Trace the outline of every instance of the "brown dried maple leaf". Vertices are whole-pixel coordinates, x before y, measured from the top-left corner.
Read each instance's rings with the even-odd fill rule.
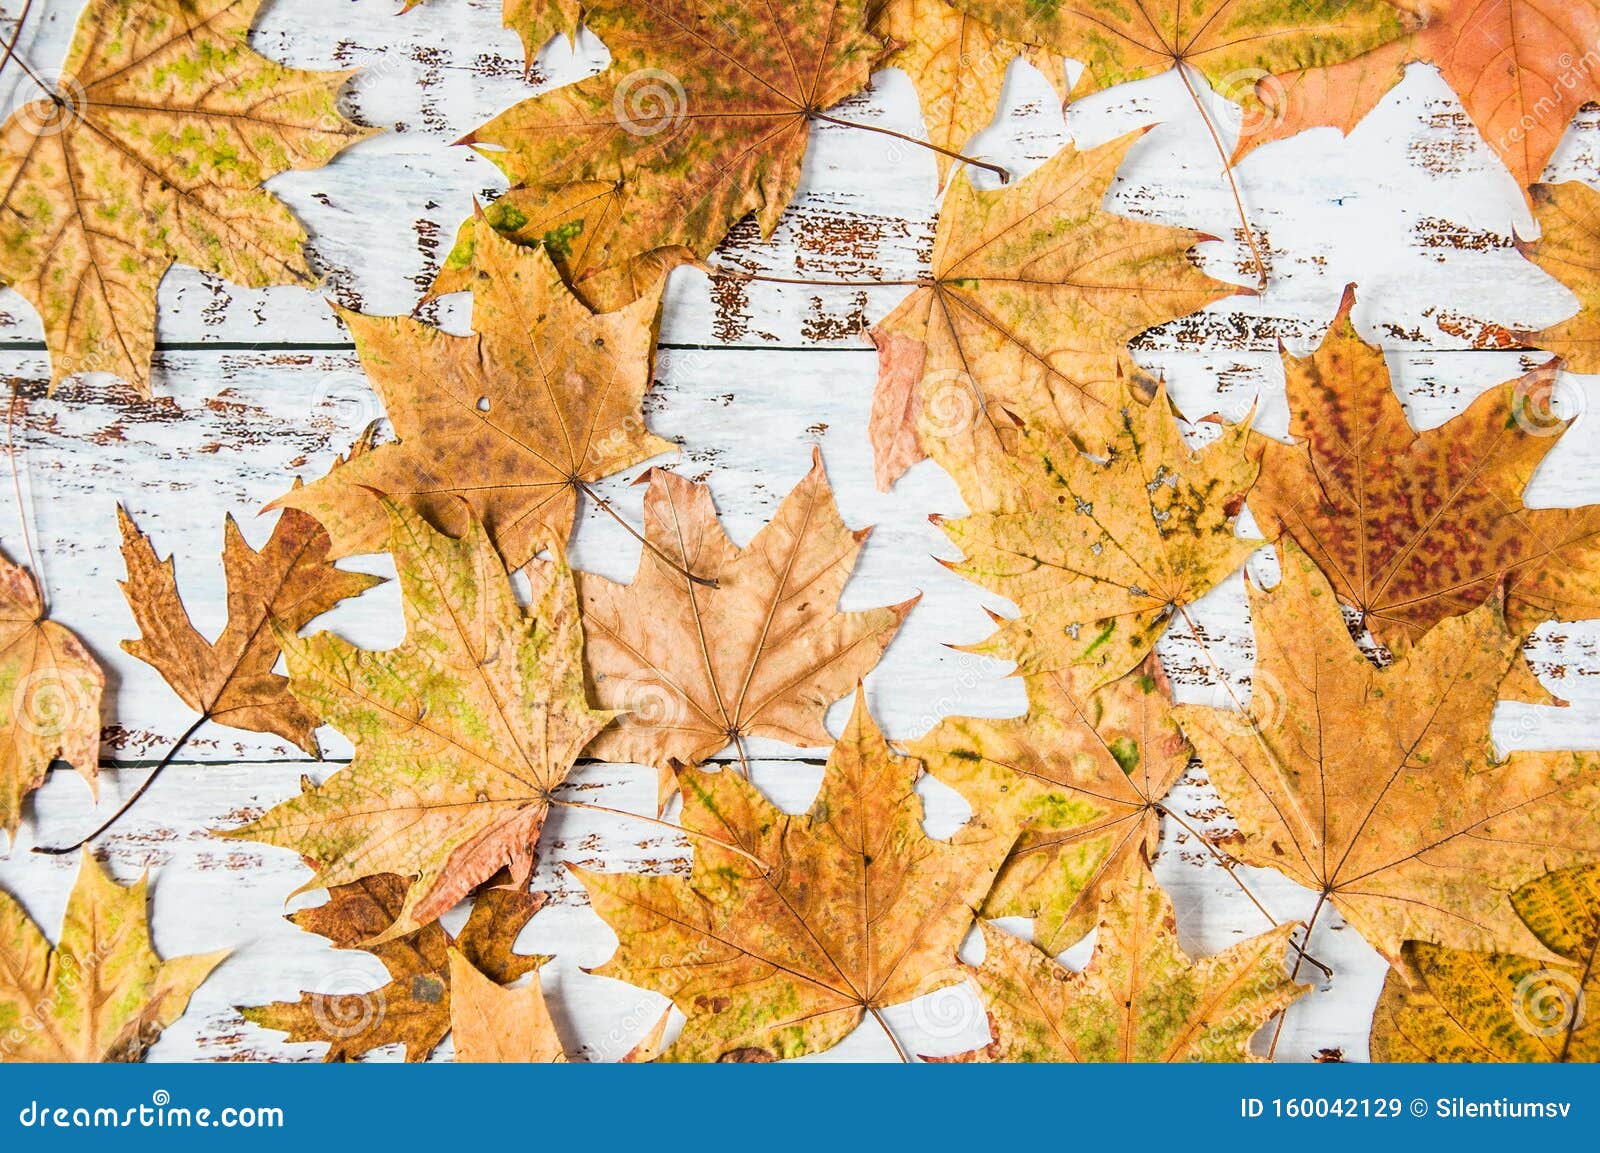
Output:
[[[743,756],[743,738],[758,734],[806,747],[829,743],[823,717],[831,703],[848,694],[875,663],[918,598],[865,612],[838,612],[838,599],[870,530],[846,529],[835,507],[818,450],[811,469],[746,548],[737,548],[720,527],[709,489],[661,469],[649,472],[645,509],[647,547],[633,583],[625,586],[584,574],[580,579],[588,662],[595,699],[603,707],[620,711],[617,719],[587,750],[593,757],[655,766],[669,776],[674,763],[697,764],[733,743]],[[717,584],[711,589],[686,579],[685,570]]]
[[[975,817],[950,841],[934,841],[922,830],[923,804],[914,787],[919,765],[892,752],[868,714],[864,693],[858,692],[852,720],[831,754],[817,798],[805,816],[782,814],[736,771],[682,770],[683,826],[696,835],[690,877],[594,873],[569,865],[588,892],[595,910],[619,936],[617,952],[598,972],[669,996],[688,1019],[680,1038],[662,1054],[666,1061],[766,1061],[791,1058],[832,1048],[870,1014],[882,1024],[881,1009],[962,981],[955,954],[1011,841]]]
[[[929,283],[909,296],[871,332],[879,353],[879,382],[870,421],[878,486],[885,490],[912,464],[929,455],[957,477],[969,502],[980,501],[988,477],[979,460],[988,446],[1012,444],[1016,420],[1058,431],[1095,450],[1116,421],[1130,379],[1145,380],[1125,348],[1137,333],[1240,290],[1212,281],[1191,262],[1188,251],[1205,237],[1198,233],[1135,221],[1104,212],[1101,203],[1138,132],[1089,151],[1066,148],[1013,188],[980,192],[959,174],[941,209]]]
[[[184,702],[201,715],[190,731],[209,721],[285,738],[313,755],[320,755],[314,732],[320,719],[291,695],[287,678],[271,671],[281,652],[274,623],[293,632],[345,599],[381,582],[381,578],[337,569],[329,560],[329,537],[312,517],[291,508],[283,513],[265,545],[257,552],[246,542],[231,514],[226,519],[222,559],[228,582],[228,621],[218,639],[209,642],[194,628],[180,598],[172,557],[160,561],[152,544],[119,505],[126,578],[120,585],[140,632],[139,639],[123,641],[124,650],[157,670]]]
[[[1540,180],[1573,115],[1585,104],[1600,98],[1600,83],[1591,56],[1600,39],[1600,6],[1589,0],[1396,0],[1395,8],[1408,9],[1424,23],[1408,35],[1361,57],[1310,71],[1295,70],[1261,80],[1255,94],[1264,106],[1258,131],[1241,139],[1238,154],[1316,126],[1334,126],[1347,134],[1401,78],[1407,64],[1419,60],[1437,66],[1484,138],[1525,189]]]
[[[288,919],[305,931],[328,938],[338,950],[369,950],[389,971],[390,981],[371,991],[328,989],[304,992],[298,1001],[240,1008],[246,1019],[261,1027],[286,1033],[290,1043],[329,1043],[326,1061],[347,1061],[382,1045],[402,1044],[408,1061],[424,1061],[451,1029],[454,983],[452,957],[464,956],[479,980],[494,985],[508,984],[541,966],[548,958],[512,952],[518,934],[545,902],[545,895],[490,886],[476,894],[470,916],[458,937],[452,937],[436,922],[399,937],[373,945],[366,944],[389,928],[402,912],[409,882],[392,874],[380,874],[330,889],[328,903],[290,915]]]
[[[71,374],[90,371],[115,372],[148,396],[158,286],[173,262],[185,263],[252,288],[315,281],[302,253],[307,234],[285,206],[259,185],[282,171],[317,167],[371,132],[340,117],[335,96],[349,74],[296,71],[271,62],[249,48],[249,30],[262,0],[90,0],[80,17],[65,61],[47,97],[21,106],[0,132],[0,280],[18,290],[40,313],[52,362],[52,386]]]
[[[1072,946],[1094,927],[1103,895],[1124,875],[1127,862],[1156,851],[1163,800],[1187,767],[1190,750],[1171,715],[1170,686],[1153,654],[1135,672],[1089,693],[1079,690],[1070,671],[1041,674],[1026,679],[1030,709],[1025,717],[998,721],[950,717],[906,749],[938,779],[954,788],[993,822],[1013,821],[1024,829],[981,910],[988,917],[1019,916],[1033,919],[1033,943],[1052,956]]]
[[[379,550],[390,531],[383,500],[404,500],[438,526],[459,535],[469,517],[482,521],[509,566],[522,566],[549,540],[565,541],[572,527],[579,492],[594,481],[675,447],[648,432],[639,406],[651,380],[655,317],[663,283],[617,313],[594,314],[571,294],[543,249],[522,247],[486,229],[473,248],[474,337],[456,337],[407,317],[377,318],[342,312],[364,366],[382,398],[399,440],[359,455],[322,478],[282,496],[271,505],[303,509],[328,528],[335,556]]]
[[[19,824],[26,796],[42,784],[52,762],[58,758],[71,764],[96,792],[100,735],[100,708],[105,675],[93,656],[72,632],[47,618],[38,586],[31,572],[0,554],[0,827],[10,840]]]
[[[1549,870],[1600,858],[1600,760],[1590,753],[1520,752],[1499,758],[1488,733],[1498,687],[1520,652],[1519,638],[1506,630],[1498,599],[1440,623],[1392,664],[1380,671],[1353,642],[1331,585],[1292,541],[1282,546],[1283,580],[1273,591],[1251,588],[1251,611],[1259,651],[1248,712],[1180,706],[1178,720],[1245,836],[1237,854],[1246,864],[1278,870],[1331,903],[1378,952],[1398,962],[1403,942],[1412,938],[1457,948],[1535,953],[1541,950],[1508,901],[1511,891]]]
[[[1316,560],[1342,600],[1359,610],[1362,622],[1381,643],[1398,648],[1411,643],[1442,620],[1480,606],[1503,583],[1512,628],[1525,632],[1550,617],[1568,620],[1600,616],[1600,509],[1526,509],[1521,497],[1534,471],[1567,425],[1547,417],[1555,367],[1545,367],[1484,394],[1462,413],[1436,428],[1415,433],[1391,385],[1383,353],[1361,341],[1349,317],[1354,300],[1349,294],[1321,348],[1305,359],[1285,358],[1294,446],[1258,437],[1262,472],[1249,497],[1251,509],[1269,535],[1288,534]]]

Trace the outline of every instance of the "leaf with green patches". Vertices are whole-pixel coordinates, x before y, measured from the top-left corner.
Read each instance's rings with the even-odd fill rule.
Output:
[[[296,698],[350,738],[356,749],[351,765],[227,836],[262,841],[295,850],[317,870],[305,888],[338,886],[386,872],[414,879],[394,923],[370,942],[380,944],[432,922],[501,868],[509,868],[513,886],[525,885],[535,862],[536,843],[552,799],[581,751],[614,714],[589,708],[583,684],[583,640],[572,576],[563,558],[532,570],[533,592],[529,609],[519,606],[501,560],[482,525],[471,519],[459,540],[438,532],[417,514],[389,501],[390,540],[405,608],[408,636],[396,649],[364,651],[325,631],[305,640],[279,630]]]
[[[613,61],[601,74],[522,102],[465,137],[517,184],[553,189],[576,181],[618,187],[617,198],[600,197],[580,218],[587,239],[586,268],[574,281],[581,293],[587,276],[627,270],[634,261],[662,249],[685,249],[704,257],[741,217],[754,213],[763,235],[769,235],[798,185],[813,117],[864,88],[883,45],[864,30],[866,0],[791,0],[783,4],[748,4],[734,0],[594,0],[584,6],[584,21],[607,45]]]
[[[249,32],[261,0],[90,0],[79,20],[57,87],[58,100],[38,99],[16,110],[0,132],[0,280],[16,289],[40,312],[52,361],[52,386],[73,373],[113,372],[149,395],[157,287],[171,264],[181,262],[251,288],[316,280],[302,253],[307,234],[284,205],[259,185],[280,172],[317,167],[370,132],[341,118],[335,97],[349,74],[299,71],[274,64],[248,47]]]
[[[1026,427],[1011,453],[992,446],[980,459],[990,499],[967,518],[939,522],[966,556],[953,570],[1017,604],[1020,613],[974,650],[1016,662],[1024,675],[1076,669],[1079,692],[1087,693],[1128,673],[1150,652],[1170,620],[1239,568],[1259,544],[1236,536],[1234,523],[1257,470],[1244,448],[1248,425],[1226,426],[1215,442],[1197,451],[1185,444],[1163,387],[1148,405],[1127,397],[1105,459],[1085,454],[1069,441]]]
[[[1081,973],[1069,971],[1038,948],[985,922],[983,928],[987,956],[973,974],[989,1012],[992,1041],[987,1048],[953,1058],[959,1061],[1056,1062],[1233,1062],[1253,1060],[1248,1041],[1266,1022],[1308,990],[1288,978],[1284,957],[1297,923],[1284,924],[1207,958],[1191,959],[1180,948],[1172,905],[1142,860],[1129,862],[1129,875],[1112,890],[1101,911],[1094,955]]]
[[[1027,679],[1029,713],[1021,718],[997,721],[950,717],[907,748],[937,779],[954,788],[993,822],[1014,821],[1024,829],[981,911],[988,917],[1020,916],[1033,919],[1034,943],[1053,955],[1070,947],[1093,929],[1103,896],[1125,873],[1126,862],[1155,852],[1160,834],[1161,803],[1188,765],[1189,747],[1172,719],[1166,677],[1154,655],[1118,681],[1086,693],[1078,689],[1072,673],[1043,673]]]
[[[668,1061],[789,1059],[838,1045],[866,1016],[962,980],[955,954],[1011,841],[976,817],[950,841],[933,841],[922,829],[923,804],[914,790],[917,762],[894,755],[867,713],[864,694],[858,693],[852,720],[830,757],[817,798],[803,817],[777,811],[737,771],[682,770],[683,822],[695,851],[690,877],[598,874],[573,867],[597,912],[618,935],[618,952],[596,972],[667,995],[688,1017],[682,1035],[661,1057]]]
[[[1401,966],[1390,972],[1374,1015],[1371,1038],[1373,1060],[1397,1062],[1594,1062],[1600,1059],[1600,1023],[1594,1016],[1600,993],[1600,865],[1553,871],[1512,893],[1511,904],[1528,931],[1561,962],[1512,954],[1465,952],[1412,941],[1405,945]]]
[[[67,906],[61,935],[54,949],[16,900],[0,892],[0,1062],[137,1062],[186,1008],[192,993],[226,956],[225,952],[163,960],[153,950],[149,934],[146,879],[126,887],[116,883],[86,849]]]

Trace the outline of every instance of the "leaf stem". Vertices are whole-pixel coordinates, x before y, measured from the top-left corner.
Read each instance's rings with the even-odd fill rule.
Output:
[[[1002,166],[976,159],[918,138],[893,130],[874,125],[840,119],[814,110],[810,116],[828,123],[877,133],[921,147],[969,165],[989,171],[997,175],[1003,184],[1010,183],[1010,172]]]
[[[698,576],[668,556],[623,518],[605,498],[601,496],[582,479],[574,476],[572,482],[576,488],[601,508],[647,550],[669,567],[695,584],[714,589],[719,587],[716,579]]]
[[[48,855],[62,855],[74,852],[103,834],[113,826],[145,793],[199,728],[211,719],[209,714],[202,714],[185,732],[181,734],[135,792],[106,820],[94,830],[70,845],[60,846],[34,846],[32,852]]]
[[[1319,917],[1329,898],[1329,893],[1325,890],[1320,896],[1306,925],[1303,943],[1309,945],[1312,933]],[[1273,1060],[1287,1019],[1288,1006],[1279,1015],[1267,1056],[1268,1061]],[[1307,955],[1302,951],[1290,975],[1290,981],[1298,980],[1302,961]]]
[[[897,1054],[902,1063],[911,1063],[909,1056],[878,1008],[867,1005],[868,1011],[877,1022],[894,1047]]]
[[[18,17],[14,31],[6,44],[3,57],[0,57],[0,73],[9,64],[15,55],[15,50],[31,10],[33,0],[24,0],[24,4]]]
[[[1223,175],[1228,184],[1256,269],[1258,291],[1266,288],[1268,276],[1266,262],[1257,241],[1242,199],[1242,195],[1233,170],[1230,156],[1210,115],[1200,98],[1183,62],[1179,60],[1176,68],[1208,131],[1221,160]]]
[[[552,797],[548,803],[555,805],[600,813],[637,821],[667,829],[684,836],[704,840],[753,863],[765,874],[771,870],[768,864],[739,846],[709,834],[667,821],[627,811],[589,803]]]

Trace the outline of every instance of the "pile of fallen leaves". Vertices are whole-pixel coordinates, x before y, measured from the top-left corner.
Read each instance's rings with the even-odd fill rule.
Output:
[[[286,487],[274,533],[259,551],[225,524],[228,624],[213,642],[189,622],[175,568],[123,511],[124,592],[140,633],[125,645],[207,722],[279,735],[315,755],[321,724],[351,740],[351,762],[227,835],[293,850],[328,900],[291,918],[301,929],[378,958],[391,978],[377,990],[244,1008],[248,1020],[347,1059],[393,1043],[419,1061],[451,1034],[458,1060],[565,1061],[534,957],[513,948],[543,899],[529,889],[547,820],[580,760],[627,761],[656,771],[659,811],[693,848],[686,876],[572,871],[620,943],[601,973],[658,993],[672,1006],[627,1059],[767,1061],[826,1051],[871,1017],[908,1059],[883,1010],[959,984],[987,1009],[989,1040],[959,1061],[1245,1060],[1270,1055],[1285,1014],[1308,987],[1313,928],[1334,911],[1392,964],[1371,1032],[1377,1059],[1593,1060],[1600,1045],[1581,1009],[1600,968],[1600,753],[1497,751],[1489,721],[1500,698],[1539,699],[1521,647],[1540,622],[1600,617],[1600,510],[1526,508],[1522,492],[1563,429],[1547,420],[1557,369],[1596,365],[1596,193],[1537,184],[1564,124],[1506,133],[1505,118],[1555,92],[1546,62],[1596,42],[1600,5],[1576,2],[1526,21],[1527,0],[1310,0],[1293,6],[1206,0],[1161,9],[1084,0],[827,0],[712,8],[689,0],[593,0],[580,16],[611,50],[607,70],[517,105],[473,133],[514,187],[464,224],[434,291],[473,293],[472,336],[452,336],[417,320],[342,313],[394,435],[364,437],[325,475]],[[1217,421],[1188,424],[1129,354],[1133,336],[1233,292],[1190,260],[1197,235],[1111,215],[1102,202],[1134,139],[1059,153],[1026,178],[986,192],[969,182],[958,149],[994,115],[1003,67],[1013,57],[1084,64],[1075,95],[1175,68],[1188,88],[1253,73],[1277,135],[1323,123],[1349,129],[1414,60],[1437,64],[1529,194],[1544,231],[1530,255],[1582,297],[1583,312],[1528,342],[1560,359],[1485,393],[1443,426],[1416,433],[1347,301],[1318,350],[1285,363],[1293,443]],[[1031,707],[1014,720],[947,719],[909,744],[885,738],[860,687],[916,602],[843,612],[839,600],[867,538],[836,510],[821,457],[745,548],[727,538],[706,486],[651,468],[635,579],[622,585],[569,569],[563,547],[595,483],[674,449],[644,419],[667,277],[703,259],[748,215],[769,235],[798,186],[809,130],[885,65],[914,80],[945,193],[928,274],[872,332],[881,361],[870,435],[884,488],[926,456],[956,479],[969,514],[941,525],[962,556],[956,571],[1016,606],[977,650],[1014,663]],[[366,133],[337,113],[338,76],[287,70],[247,45],[258,0],[90,0],[58,83],[7,121],[0,147],[0,273],[42,316],[53,377],[108,370],[148,393],[157,283],[175,261],[249,285],[311,281],[298,223],[260,184],[278,171],[321,164]],[[159,959],[148,938],[144,884],[119,887],[87,851],[55,946],[14,900],[0,895],[0,1060],[126,1060],[140,1058],[221,958]],[[95,779],[102,672],[81,642],[46,616],[31,574],[0,561],[0,821],[10,836],[53,760]],[[1189,956],[1153,867],[1169,802],[1196,757],[1237,822],[1237,836],[1205,846],[1228,868],[1273,869],[1318,895],[1308,924],[1285,921],[1214,956]],[[1204,639],[1190,609],[1264,546],[1239,532],[1246,501],[1282,569],[1274,587],[1249,580],[1257,669],[1226,707],[1176,706],[1155,645],[1171,629]],[[392,555],[404,605],[405,641],[377,652],[302,627],[375,582],[334,562],[378,550]],[[749,779],[751,737],[832,749],[810,811],[783,813]],[[505,0],[506,20],[532,52],[580,19],[568,0]],[[973,815],[948,839],[927,834],[917,784],[925,772],[962,794]],[[834,741],[824,713],[854,693],[850,722]],[[1056,958],[1092,932],[1093,955],[1076,971]],[[439,918],[468,900],[472,911],[453,935]],[[640,75],[673,83],[638,100]]]

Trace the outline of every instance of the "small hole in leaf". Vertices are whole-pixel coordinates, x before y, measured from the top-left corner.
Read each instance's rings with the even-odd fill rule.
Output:
[[[477,410],[483,413],[488,413],[491,408],[491,402],[489,397],[485,396],[480,396],[476,403]]]

